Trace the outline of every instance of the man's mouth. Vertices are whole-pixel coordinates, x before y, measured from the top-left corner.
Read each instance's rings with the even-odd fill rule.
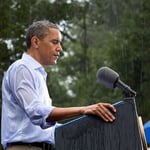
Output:
[[[60,55],[58,54],[54,54],[54,56],[57,60],[58,59]]]

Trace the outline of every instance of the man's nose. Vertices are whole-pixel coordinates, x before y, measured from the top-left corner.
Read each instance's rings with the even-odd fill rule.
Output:
[[[60,52],[63,51],[61,44],[59,44],[57,50],[58,51]]]

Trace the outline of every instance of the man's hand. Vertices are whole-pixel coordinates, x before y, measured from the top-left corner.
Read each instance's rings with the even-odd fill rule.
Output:
[[[86,106],[85,106],[83,110],[83,114],[90,114],[95,115],[101,117],[104,121],[108,122],[109,121],[111,122],[115,120],[115,116],[111,113],[111,111],[114,112],[116,112],[116,110],[114,106],[108,103],[97,103],[97,104]]]

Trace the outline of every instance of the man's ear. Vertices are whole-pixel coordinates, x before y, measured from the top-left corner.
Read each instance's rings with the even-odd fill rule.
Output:
[[[39,43],[39,39],[35,36],[34,35],[31,39],[31,44],[36,50],[38,47]]]

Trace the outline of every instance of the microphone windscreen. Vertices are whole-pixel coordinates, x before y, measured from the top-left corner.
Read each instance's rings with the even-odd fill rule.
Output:
[[[104,67],[100,68],[97,72],[97,76],[98,80],[100,83],[101,84],[107,87],[107,88],[111,88],[111,89],[115,88],[115,85],[119,78],[119,74],[114,71],[111,69],[107,67]]]

